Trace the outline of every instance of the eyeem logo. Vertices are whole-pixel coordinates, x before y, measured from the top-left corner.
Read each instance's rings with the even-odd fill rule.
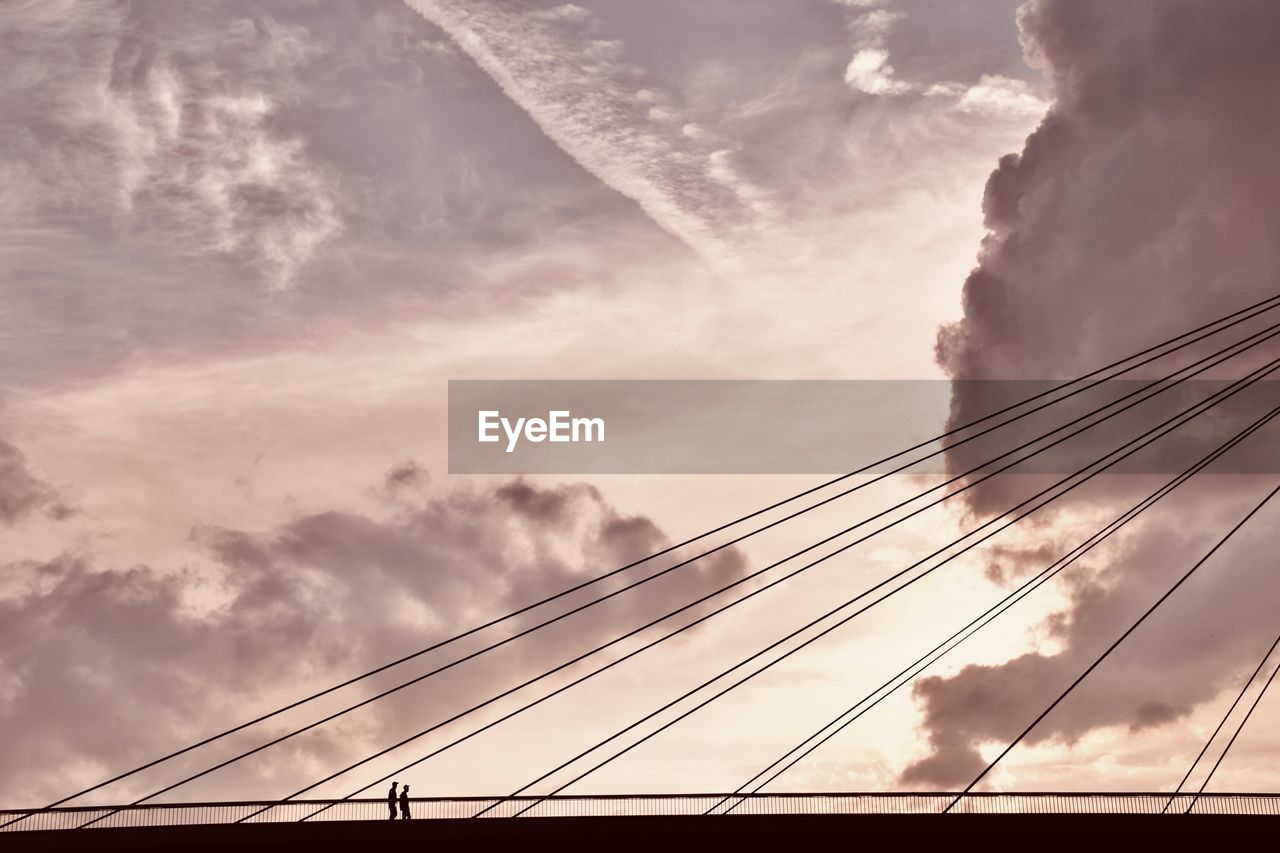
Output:
[[[506,437],[505,453],[512,453],[521,438],[536,443],[547,441],[560,443],[605,442],[605,422],[603,418],[574,418],[569,411],[559,410],[548,411],[548,418],[518,418],[513,422],[495,410],[478,411],[478,441],[482,443],[498,443],[501,439],[499,429]]]

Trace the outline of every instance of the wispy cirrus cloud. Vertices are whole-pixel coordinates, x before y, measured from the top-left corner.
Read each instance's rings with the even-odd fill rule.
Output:
[[[5,46],[6,73],[0,96],[11,129],[0,146],[0,172],[11,177],[1,211],[9,222],[58,217],[163,242],[194,257],[209,254],[241,259],[272,287],[288,288],[319,246],[340,232],[341,218],[329,179],[308,160],[302,139],[280,132],[273,124],[277,94],[243,79],[233,82],[217,63],[220,54],[247,57],[261,68],[278,69],[303,63],[312,51],[300,31],[280,26],[254,25],[250,19],[222,20],[210,31],[176,44],[149,37],[157,9],[131,11],[122,4],[19,3],[0,20],[0,43]]]
[[[644,71],[627,61],[625,43],[598,36],[594,13],[573,4],[514,9],[499,3],[458,3],[451,0],[408,0],[408,4],[445,31],[560,148],[607,185],[636,202],[655,222],[694,249],[716,267],[732,262],[728,246],[737,236],[750,231],[769,215],[768,193],[732,166],[733,149],[705,129],[684,119],[679,104],[646,81]]]

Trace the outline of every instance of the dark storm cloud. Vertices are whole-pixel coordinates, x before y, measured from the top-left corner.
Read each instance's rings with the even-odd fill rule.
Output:
[[[381,520],[343,511],[309,515],[266,534],[204,527],[192,535],[216,562],[216,571],[163,573],[147,567],[101,570],[79,556],[7,565],[0,595],[0,666],[7,675],[0,696],[0,789],[9,803],[38,802],[246,717],[246,709],[264,708],[411,651],[668,545],[667,537],[647,518],[619,514],[593,487],[578,484],[546,489],[515,480],[489,489],[460,491],[420,503],[401,503],[394,517]],[[746,573],[742,554],[729,550],[487,657],[482,667],[464,667],[376,706],[353,730],[329,729],[220,777],[206,792],[245,795],[246,786],[269,784],[270,790],[303,783],[307,767],[336,767],[435,718],[525,676]],[[382,688],[423,670],[395,671],[376,683]],[[593,587],[592,596],[621,585],[619,578]],[[439,664],[469,645],[424,661]],[[547,616],[539,612],[516,621],[517,627]],[[310,709],[294,719],[305,722],[317,715]],[[82,724],[90,708],[96,725]],[[248,746],[264,735],[235,741]]]
[[[1280,30],[1275,4],[1251,1],[1214,5],[1193,2],[1065,3],[1030,2],[1020,18],[1029,58],[1043,67],[1054,91],[1055,105],[1020,153],[1004,156],[986,186],[984,209],[989,234],[963,291],[964,319],[939,333],[938,361],[956,380],[1063,379],[1085,372],[1276,292],[1279,175],[1272,165],[1280,134],[1274,106],[1280,86],[1280,66],[1272,46]],[[1001,386],[959,385],[953,400],[953,425],[992,411],[998,401],[983,394]],[[1008,503],[1010,493],[998,483],[971,492],[971,506],[984,513]],[[979,460],[976,444],[949,457],[956,472]],[[1150,377],[1166,372],[1174,362],[1161,361],[1143,370]],[[1098,438],[1085,448],[1097,454],[1117,442]],[[1134,416],[1156,421],[1147,405]],[[1209,435],[1230,434],[1218,423]]]
[[[952,677],[926,677],[917,683],[914,694],[922,704],[932,754],[909,767],[901,777],[905,783],[945,788],[966,785],[984,765],[977,748],[985,743],[1005,744],[1016,736],[1213,544],[1205,529],[1220,535],[1260,496],[1255,482],[1243,500],[1218,501],[1213,511],[1200,510],[1195,529],[1174,517],[1147,524],[1118,550],[1103,557],[1093,556],[1055,582],[1066,585],[1069,603],[1042,626],[1061,649],[1053,653],[1030,652],[998,665],[967,665]],[[1099,727],[1124,727],[1135,732],[1175,722],[1236,684],[1273,641],[1280,590],[1272,581],[1273,532],[1280,507],[1271,506],[1215,556],[1028,736],[1025,743],[1072,743]],[[1189,493],[1173,507],[1182,518],[1195,513],[1203,498]]]
[[[1264,0],[1209,4],[1186,0],[1114,3],[1103,0],[1032,0],[1019,19],[1029,57],[1043,68],[1052,84],[1054,106],[1020,153],[1004,157],[987,184],[984,207],[989,234],[963,292],[964,318],[938,336],[938,361],[956,379],[1064,378],[1076,375],[1276,292],[1280,183],[1273,152],[1280,149],[1280,54],[1280,7]],[[1028,653],[1003,664],[967,667],[952,678],[927,678],[918,684],[933,754],[906,770],[903,781],[944,787],[966,783],[982,765],[978,746],[1008,741],[1113,638],[1221,533],[1263,485],[1247,476],[1198,485],[1200,498],[1166,505],[1110,558],[1090,557],[1093,570],[1075,573],[1068,606],[1045,623],[1064,648],[1055,654]],[[1176,722],[1213,697],[1264,649],[1273,630],[1277,587],[1267,580],[1273,512],[1221,557],[1197,592],[1171,601],[1163,618],[1134,637],[1081,692],[1036,730],[1028,742],[1056,739],[1068,743],[1099,727],[1151,728]],[[981,516],[1007,507],[1026,486],[1012,478],[971,492],[970,508]],[[954,390],[952,424],[963,423],[990,410],[984,383],[959,383]],[[1084,494],[1091,506],[1106,506],[1147,486],[1117,478]],[[976,461],[972,452],[955,452],[948,461],[957,472]],[[1204,428],[1216,444],[1229,434],[1223,420]],[[1273,433],[1249,448],[1272,460]],[[1015,561],[1049,562],[1033,546]]]
[[[1049,2],[1031,2],[1021,17],[1029,55],[1044,66],[1053,87],[1055,106],[1019,154],[1005,156],[987,185],[984,207],[990,235],[964,290],[965,318],[939,336],[939,359],[954,376],[962,378],[1060,378],[1128,353],[1137,341],[1156,340],[1274,291],[1275,233],[1280,217],[1274,202],[1280,178],[1271,166],[1280,128],[1274,109],[1280,66],[1272,46],[1280,30],[1280,10],[1263,0],[1216,4],[1193,2]]]

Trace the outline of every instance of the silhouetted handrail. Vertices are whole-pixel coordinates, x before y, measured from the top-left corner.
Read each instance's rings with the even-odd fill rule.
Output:
[[[87,829],[232,824],[243,815],[268,805],[276,806],[257,823],[290,823],[322,805],[334,805],[320,821],[386,821],[385,797],[346,800],[311,799],[285,802],[260,800],[56,807],[39,813],[4,832],[71,829],[95,814],[115,811],[111,818]],[[411,799],[414,819],[465,819],[481,806],[505,800],[497,817],[505,817],[537,801],[537,807],[525,814],[525,818],[590,816],[699,815],[727,793],[614,794],[503,798],[498,796],[426,797]],[[900,792],[824,793],[752,793],[732,815],[873,814],[937,814],[957,795],[953,792]],[[1157,817],[1170,795],[1165,792],[978,792],[966,795],[959,812],[994,814],[1149,814]],[[1195,813],[1241,815],[1280,815],[1280,793],[1206,793],[1195,804]],[[1177,795],[1184,808],[1194,797],[1192,793]],[[0,810],[0,817],[27,813],[20,810]]]

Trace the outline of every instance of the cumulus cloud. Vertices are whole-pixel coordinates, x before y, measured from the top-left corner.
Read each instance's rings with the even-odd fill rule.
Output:
[[[0,746],[7,758],[0,770],[0,790],[8,803],[43,801],[243,718],[247,709],[266,708],[422,646],[661,548],[669,540],[648,518],[620,514],[593,487],[581,484],[544,488],[516,480],[481,490],[458,490],[436,498],[401,502],[385,519],[345,512],[315,513],[264,533],[209,527],[195,529],[191,541],[212,558],[212,567],[165,572],[144,566],[104,569],[82,554],[6,565],[0,587],[0,665],[7,675],[0,696]],[[745,573],[742,554],[729,550],[567,621],[488,657],[484,666],[462,669],[376,705],[372,710],[217,779],[204,793],[242,796],[257,783],[275,791],[301,783],[422,726],[436,711],[453,710],[592,645]],[[317,714],[310,708],[265,730],[282,732],[287,720],[308,721]],[[591,596],[619,586],[619,578],[593,587]],[[399,669],[378,684],[386,686],[412,673]],[[244,746],[266,738],[261,730],[234,743]],[[517,621],[510,630],[546,616],[536,612]],[[404,481],[408,467],[400,467],[388,479]],[[86,709],[92,709],[96,725],[82,725]],[[140,791],[152,786],[139,780],[125,790]]]
[[[1054,87],[1055,107],[1021,152],[1003,158],[987,185],[984,208],[989,233],[980,261],[964,287],[965,318],[939,335],[938,358],[953,376],[979,378],[1058,378],[1126,354],[1138,340],[1161,340],[1193,319],[1221,315],[1223,306],[1249,303],[1272,291],[1272,242],[1261,238],[1274,221],[1275,171],[1266,168],[1279,129],[1268,112],[1249,109],[1248,103],[1270,91],[1279,73],[1266,46],[1276,20],[1271,4],[1248,2],[1208,9],[1191,2],[1129,4],[1034,2],[1021,18],[1030,54],[1044,67]]]
[[[1008,119],[1042,116],[1047,108],[1046,102],[1034,92],[1027,81],[1015,79],[996,74],[984,74],[977,83],[968,86],[955,83],[942,83],[931,85],[924,92],[931,96],[947,96],[955,98],[955,110],[964,113],[972,113]]]
[[[429,473],[414,460],[409,460],[394,467],[387,472],[384,481],[384,487],[388,492],[395,493],[402,489],[418,487],[426,485],[429,480]]]
[[[62,501],[57,490],[31,473],[24,454],[13,444],[0,439],[0,523],[12,525],[42,510],[48,517],[58,520],[65,518],[74,511]]]
[[[998,75],[983,75],[978,83],[963,90],[960,96],[958,106],[959,110],[1014,117],[1021,116],[1040,116],[1046,111],[1047,103],[1034,93],[1026,81],[1013,79]]]
[[[856,42],[860,45],[845,69],[844,80],[849,87],[857,91],[872,95],[889,96],[905,94],[916,91],[918,86],[895,78],[895,71],[889,60],[889,52],[885,47],[885,42],[891,28],[902,16],[884,9],[870,9],[871,3],[860,3],[841,4],[859,10],[853,21],[853,30]]]
[[[874,95],[893,95],[907,93],[916,90],[912,84],[894,79],[894,69],[889,63],[889,51],[879,48],[865,48],[855,53],[845,71],[845,81],[851,87],[859,91]]]
[[[852,28],[858,48],[845,69],[844,80],[851,89],[868,95],[889,97],[913,94],[945,100],[958,113],[975,114],[994,119],[1013,120],[1037,117],[1045,112],[1047,105],[1033,90],[1028,82],[999,74],[984,73],[975,84],[945,81],[926,84],[900,79],[891,61],[887,41],[893,26],[904,19],[904,13],[871,7],[872,3],[845,3],[857,11]]]
[[[1244,499],[1220,500],[1217,511],[1203,514],[1197,528],[1189,528],[1172,515],[1145,524],[1122,544],[1090,557],[1062,577],[1069,603],[1045,620],[1045,639],[1056,651],[1029,651],[1003,663],[968,665],[951,677],[934,676],[921,679],[913,690],[922,707],[931,754],[909,766],[900,777],[905,784],[952,789],[966,784],[985,766],[981,746],[1009,743],[1202,554],[1259,496],[1257,483]],[[1071,745],[1094,730],[1110,728],[1139,732],[1183,720],[1195,709],[1240,683],[1275,637],[1275,609],[1280,606],[1280,589],[1268,581],[1271,532],[1279,510],[1270,506],[1206,565],[1023,742],[1029,745],[1052,743]],[[1191,492],[1174,505],[1183,518],[1204,501]],[[1070,548],[1055,548],[1049,560],[1032,553],[1040,569]]]
[[[938,360],[955,380],[1065,379],[1274,292],[1276,206],[1279,180],[1271,164],[1280,141],[1280,123],[1269,105],[1280,79],[1273,39],[1280,30],[1280,8],[1262,1],[1209,6],[1187,0],[1132,2],[1033,0],[1019,19],[1029,57],[1043,68],[1053,86],[1054,106],[1020,153],[1004,156],[987,184],[983,208],[989,233],[963,292],[964,318],[939,332]],[[1069,604],[1045,623],[1064,648],[1056,653],[1031,652],[1006,663],[966,668],[952,678],[928,678],[917,687],[934,753],[905,772],[904,781],[945,786],[966,783],[979,766],[981,745],[1008,740],[1115,635],[1159,594],[1174,568],[1187,567],[1255,496],[1259,483],[1246,478],[1217,478],[1201,488],[1201,504],[1175,502],[1128,535],[1124,548],[1073,581]],[[1068,743],[1099,727],[1127,726],[1136,730],[1169,724],[1216,696],[1230,678],[1265,648],[1262,638],[1274,629],[1274,586],[1261,580],[1264,518],[1253,533],[1214,566],[1213,580],[1171,606],[1169,617],[1134,639],[1124,658],[1106,666],[1083,696],[1045,722],[1031,741],[1056,738]],[[994,382],[957,382],[951,424],[963,423],[990,410]],[[1025,490],[1011,478],[969,492],[969,507],[980,516],[1002,510]],[[1149,483],[1115,478],[1084,494],[1076,508],[1106,511]],[[1017,91],[981,96],[991,107],[1019,109]],[[1200,437],[1218,443],[1229,435],[1226,418],[1206,426]],[[948,454],[952,470],[967,468],[976,458],[970,451]],[[1072,533],[1069,506],[1055,520]],[[1253,452],[1265,451],[1272,439],[1259,436]],[[1041,556],[1029,548],[1018,560]],[[1270,610],[1254,610],[1259,597]],[[1156,421],[1148,411],[1142,429]]]

